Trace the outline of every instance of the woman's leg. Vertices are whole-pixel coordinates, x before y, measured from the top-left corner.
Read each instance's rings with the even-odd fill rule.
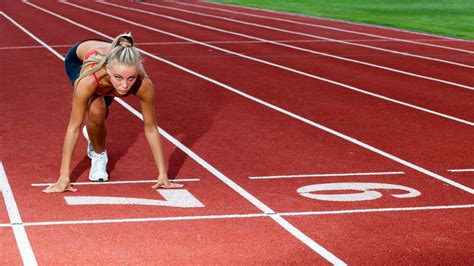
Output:
[[[90,104],[87,116],[86,127],[89,139],[95,151],[87,152],[91,159],[91,169],[89,175],[89,180],[94,181],[108,181],[108,174],[106,169],[108,161],[107,153],[105,147],[105,143],[107,132],[106,120],[108,113],[108,106],[104,98],[99,96],[93,99]]]
[[[86,126],[89,138],[95,152],[100,154],[105,151],[105,142],[107,134],[107,129],[106,120],[108,113],[108,108],[103,97],[98,97],[93,99],[90,104],[86,122]]]

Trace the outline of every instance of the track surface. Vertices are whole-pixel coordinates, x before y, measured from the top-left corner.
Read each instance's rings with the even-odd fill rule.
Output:
[[[473,134],[474,112],[474,42],[439,36],[195,1],[98,2],[6,1],[1,6],[0,24],[3,37],[0,41],[1,78],[0,83],[0,162],[0,264],[238,264],[474,264],[474,178]],[[42,188],[57,179],[63,138],[70,111],[71,89],[64,74],[62,59],[71,45],[84,38],[108,38],[130,30],[145,57],[145,67],[155,83],[159,125],[166,140],[165,149],[171,176],[187,184],[183,190],[154,191],[150,187],[157,174],[142,129],[142,122],[133,112],[140,111],[138,99],[126,98],[113,104],[108,121],[109,133],[107,144],[111,182],[104,184],[88,184],[87,179],[90,163],[85,153],[86,143],[81,139],[75,152],[73,178],[80,192],[49,195],[41,193]]]

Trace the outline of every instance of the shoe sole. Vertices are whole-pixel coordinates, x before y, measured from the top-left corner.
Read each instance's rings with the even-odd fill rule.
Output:
[[[94,182],[107,182],[108,180],[108,178],[100,178],[96,180],[89,179],[89,181]]]

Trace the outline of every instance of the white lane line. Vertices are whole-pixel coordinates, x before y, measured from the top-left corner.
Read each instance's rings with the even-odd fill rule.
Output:
[[[21,255],[24,265],[38,265],[33,251],[31,246],[22,220],[19,211],[13,193],[9,184],[7,176],[3,166],[3,162],[0,160],[0,191],[3,196],[9,218],[10,222],[12,226],[17,245]],[[0,14],[5,16],[4,12]]]
[[[239,8],[245,10],[253,10],[262,11],[268,13],[272,13],[278,15],[287,15],[296,17],[300,17],[308,19],[316,20],[320,20],[333,22],[337,22],[351,25],[362,26],[368,28],[378,28],[383,29],[387,31],[396,31],[413,34],[414,35],[419,35],[426,36],[455,41],[464,42],[468,43],[473,42],[472,40],[464,39],[457,38],[443,35],[439,35],[432,33],[420,32],[412,30],[397,28],[388,26],[384,26],[359,22],[353,22],[342,20],[327,18],[323,17],[311,16],[302,14],[279,11],[246,6],[242,6],[220,3],[214,2],[210,3],[208,2],[206,3],[211,4],[228,7]]]
[[[380,35],[367,33],[358,31],[348,30],[340,28],[320,25],[316,24],[301,22],[292,20],[273,17],[253,14],[246,12],[240,12],[219,8],[214,8],[206,6],[180,2],[173,2],[176,4],[201,8],[220,11],[230,13],[248,16],[267,19],[272,20],[285,22],[293,24],[301,25],[332,30],[337,31],[353,34],[371,37],[380,38],[391,41],[404,42],[414,44],[439,48],[444,49],[452,50],[467,53],[474,54],[474,51],[468,50],[447,46],[420,42],[416,39],[404,39],[396,38]],[[434,41],[430,39],[425,40],[426,41]],[[452,39],[449,40],[452,41]]]
[[[438,116],[465,124],[470,126],[474,126],[474,122],[469,121],[434,111],[418,106],[410,104],[367,91],[345,84],[324,78],[304,72],[293,69],[282,65],[276,64],[263,60],[238,53],[215,46],[207,44],[191,39],[161,30],[151,27],[114,15],[103,12],[99,12],[95,10],[66,2],[62,2],[62,3],[81,9],[120,21],[143,28],[177,38],[185,40],[218,50],[226,53],[235,55],[253,61],[268,65],[291,72],[315,79],[336,85],[371,96],[394,103]],[[149,53],[144,53],[155,59],[159,57],[157,57]],[[161,57],[159,60],[165,62]]]
[[[343,214],[366,213],[389,212],[417,211],[441,210],[456,209],[463,209],[474,208],[474,204],[467,204],[465,205],[456,205],[434,206],[410,207],[381,208],[363,209],[342,210],[328,211],[321,211],[299,212],[294,212],[278,213],[282,216],[294,216],[317,215],[328,215]]]
[[[158,128],[159,132],[168,140],[215,176],[221,181],[243,197],[265,214],[272,214],[276,213],[272,209],[222,173],[184,145],[161,128]],[[314,240],[308,237],[298,229],[279,216],[277,215],[270,215],[269,217],[276,222],[283,228],[294,236],[318,254],[328,261],[336,265],[346,265],[346,263],[337,257],[328,250],[314,241]],[[115,100],[143,121],[143,116],[136,110],[121,99],[117,99]],[[49,13],[53,13],[34,4],[30,3],[25,0],[24,3]],[[30,36],[34,36],[33,34],[17,23],[16,23],[22,30]],[[114,39],[107,35],[94,30],[97,33],[101,36],[105,37],[110,40]],[[49,51],[54,50],[42,41],[40,43],[45,46]],[[54,54],[63,61],[64,57],[55,52]],[[39,40],[36,36],[34,39]]]
[[[348,214],[369,213],[392,212],[422,211],[443,210],[468,209],[474,208],[474,204],[466,204],[464,205],[451,205],[429,206],[407,207],[382,208],[360,209],[335,210],[329,211],[288,212],[284,212],[272,214],[257,213],[249,214],[231,214],[213,215],[191,216],[159,217],[136,218],[116,219],[83,220],[67,221],[52,221],[38,222],[24,223],[24,226],[41,226],[64,225],[91,224],[122,223],[154,222],[175,221],[198,220],[232,219],[242,219],[268,217],[276,215],[283,216],[293,216],[291,217],[306,216],[333,215]],[[0,224],[0,227],[12,227],[12,224]]]
[[[447,171],[452,172],[474,172],[474,169],[450,169]]]
[[[102,185],[133,184],[154,183],[158,182],[156,181],[158,180],[132,180],[128,181],[117,181],[97,182],[74,182],[70,184],[72,185]],[[171,182],[196,182],[201,180],[199,179],[183,179],[179,178],[181,179],[170,179]],[[36,187],[49,186],[53,184],[54,183],[34,183],[36,184],[31,184],[31,186]]]
[[[335,177],[356,176],[363,176],[384,175],[402,175],[406,173],[404,172],[368,172],[364,173],[344,173],[322,174],[314,174],[292,175],[286,175],[264,176],[250,176],[249,179],[272,179],[291,178],[295,178],[316,177]]]
[[[397,73],[414,77],[450,85],[467,89],[474,90],[474,87],[449,81],[405,71],[388,67],[366,62],[335,55],[316,51],[288,44],[278,42],[236,32],[221,29],[210,26],[192,22],[148,11],[132,8],[122,6],[105,2],[100,2],[106,5],[112,6],[123,9],[134,11],[175,21],[220,32],[260,41],[279,46],[302,51],[309,53],[332,58],[353,63],[360,64]],[[183,12],[195,14],[195,12],[158,5],[146,3],[146,5],[155,6],[162,8],[182,11]],[[232,20],[225,18],[221,18],[219,19]]]
[[[267,107],[281,113],[331,134],[343,139],[356,145],[380,155],[431,177],[465,191],[474,195],[474,189],[468,187],[428,170],[409,162],[376,148],[356,139],[329,128],[286,110],[240,91],[227,85],[174,63],[159,57],[140,49],[142,53],[151,57],[152,58],[165,63],[192,75],[200,78],[216,85]],[[92,32],[109,39],[113,39],[111,37],[57,14],[28,2],[25,3],[28,4],[42,11],[62,19],[74,25]],[[141,114],[132,108],[129,109],[136,115],[141,118]]]

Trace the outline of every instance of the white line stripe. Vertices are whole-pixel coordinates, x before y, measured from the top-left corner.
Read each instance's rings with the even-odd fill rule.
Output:
[[[154,222],[171,221],[200,220],[229,219],[235,219],[258,218],[277,215],[282,216],[308,216],[331,215],[347,214],[368,213],[391,212],[420,211],[442,210],[465,209],[474,208],[474,204],[467,204],[465,205],[451,205],[431,206],[409,207],[383,208],[360,209],[344,210],[322,211],[296,212],[285,212],[273,214],[256,213],[254,214],[232,214],[214,215],[192,216],[162,217],[135,218],[117,219],[87,220],[65,221],[56,221],[38,222],[24,223],[23,226],[41,226],[64,225],[91,224],[120,223]],[[12,227],[12,224],[0,224],[0,227]]]
[[[472,122],[437,112],[421,107],[396,100],[370,92],[345,84],[337,82],[304,72],[280,65],[238,53],[215,46],[207,44],[191,39],[171,33],[167,32],[135,22],[116,16],[107,13],[101,12],[70,3],[66,2],[62,2],[65,4],[94,13],[140,27],[157,32],[192,42],[221,51],[226,53],[231,54],[254,61],[279,68],[311,78],[323,81],[343,87],[368,95],[394,103],[415,109],[465,124],[472,126],[474,126],[474,122]],[[169,62],[161,58],[155,56],[149,53],[145,53],[146,55],[164,62]]]
[[[451,50],[474,54],[474,51],[467,50],[448,46],[437,45],[428,43],[423,43],[419,42],[415,39],[406,39],[394,38],[386,36],[357,31],[347,30],[335,27],[326,26],[315,24],[302,22],[279,18],[259,15],[255,14],[245,13],[218,8],[213,8],[206,6],[180,2],[173,2],[176,4],[201,8],[205,9],[216,10],[236,14],[254,17],[285,22],[301,25],[332,30],[337,31],[360,35],[378,38],[382,38],[387,40],[394,41],[410,43],[414,44],[434,47],[438,48]],[[426,40],[429,41],[434,41],[432,40]]]
[[[416,165],[395,156],[376,148],[362,142],[358,140],[331,129],[279,107],[247,94],[240,91],[220,82],[203,75],[181,66],[172,62],[156,56],[145,51],[139,50],[143,53],[159,61],[163,62],[183,71],[207,81],[232,92],[263,105],[278,112],[282,113],[300,121],[322,130],[343,139],[380,155],[436,179],[440,181],[451,185],[474,195],[474,189],[468,187],[449,179]],[[82,25],[64,17],[27,2],[30,5],[52,15],[67,21],[77,26],[95,33],[106,38],[111,39],[111,37]],[[131,111],[137,116],[141,117],[140,113],[131,108]]]
[[[449,169],[451,170],[447,170],[450,172],[474,172],[474,169]]]
[[[0,192],[2,193],[6,207],[10,222],[13,226],[13,230],[14,234],[24,265],[37,265],[36,259],[25,230],[18,208],[15,200],[10,186],[8,180],[6,173],[3,166],[3,162],[0,160]],[[7,16],[3,12],[2,15]]]
[[[293,216],[316,215],[323,215],[346,214],[363,213],[386,212],[393,212],[412,211],[435,210],[459,209],[474,208],[474,204],[469,204],[465,205],[458,205],[436,206],[410,207],[390,208],[384,208],[362,209],[345,210],[327,211],[322,211],[300,212],[296,212],[278,213],[282,216]]]
[[[294,175],[288,175],[266,176],[250,176],[249,179],[271,179],[290,178],[294,178],[315,177],[334,177],[355,176],[362,176],[383,175],[401,175],[406,173],[404,172],[369,172],[365,173],[345,173],[323,174],[316,174]]]
[[[473,40],[463,39],[453,37],[449,36],[411,30],[379,25],[371,24],[360,22],[354,22],[348,21],[329,18],[315,16],[311,16],[298,13],[293,13],[281,11],[276,11],[268,9],[259,8],[246,6],[241,6],[221,3],[213,2],[211,4],[228,7],[237,7],[237,8],[254,10],[277,14],[278,15],[283,15],[281,14],[287,15],[309,19],[314,19],[335,22],[343,23],[352,25],[363,26],[369,28],[378,28],[383,29],[389,31],[396,31],[408,33],[415,35],[429,36],[437,38],[450,40],[464,42],[473,42]],[[198,0],[199,3],[203,1]]]
[[[107,185],[126,184],[134,184],[151,183],[155,183],[158,181],[156,180],[134,180],[136,181],[130,180],[132,181],[117,181],[97,182],[74,182],[70,184],[73,185]],[[200,181],[200,179],[170,179],[171,182],[195,182]],[[35,184],[31,184],[31,186],[36,187],[45,186],[49,186],[53,184],[53,183],[39,183]]]
[[[275,213],[272,209],[248,192],[243,188],[208,163],[176,139],[160,128],[158,129],[162,135],[185,153],[192,158],[199,164],[236,192],[246,199],[265,214],[270,214]],[[307,237],[300,231],[287,222],[283,218],[273,215],[270,217],[286,230],[292,234],[298,239],[331,263],[339,265],[346,265],[343,261],[338,258],[329,251],[311,239]],[[120,98],[115,100],[142,120],[143,120],[143,116]],[[51,12],[25,1],[25,3],[48,13]],[[113,38],[102,33],[100,35],[112,40]],[[65,59],[61,56],[57,56],[63,60]],[[53,49],[46,46],[48,50]],[[32,33],[28,33],[28,35],[33,35]]]
[[[101,3],[123,9],[130,10],[163,18],[180,22],[187,24],[212,30],[255,40],[262,42],[284,47],[309,53],[327,57],[349,62],[368,66],[388,71],[419,78],[454,86],[467,89],[474,90],[474,87],[449,81],[436,78],[413,73],[388,67],[366,62],[326,53],[316,51],[304,48],[275,41],[264,39],[249,35],[244,34],[221,29],[176,18],[148,11],[144,11],[139,9],[126,7],[114,4],[103,2]],[[142,3],[147,5],[159,7],[167,9],[178,10],[183,12],[195,14],[195,12],[174,8],[154,4]],[[220,19],[235,21],[231,19],[217,17]],[[204,16],[209,16],[211,15],[201,14]]]

